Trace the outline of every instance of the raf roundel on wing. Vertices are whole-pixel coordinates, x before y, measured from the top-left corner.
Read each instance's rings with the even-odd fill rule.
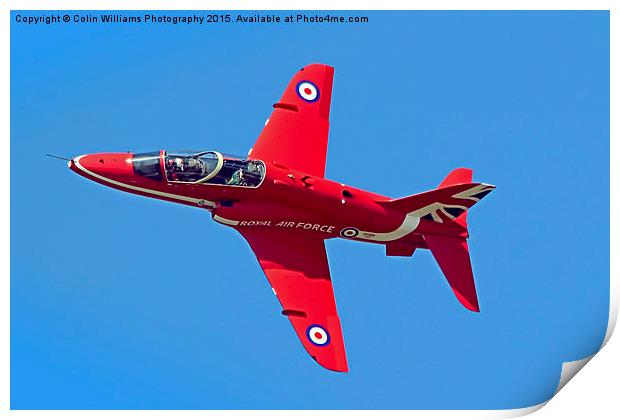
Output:
[[[326,346],[329,342],[329,335],[326,330],[322,327],[318,325],[313,325],[308,328],[307,333],[308,337],[312,343],[318,346]]]
[[[317,87],[313,83],[309,81],[300,81],[297,86],[297,92],[300,97],[304,100],[308,102],[316,102],[319,98],[319,91]]]

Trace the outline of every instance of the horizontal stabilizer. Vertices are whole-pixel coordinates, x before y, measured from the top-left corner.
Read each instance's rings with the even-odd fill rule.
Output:
[[[425,239],[428,246],[458,300],[468,309],[475,312],[479,312],[479,307],[467,243],[466,239],[462,238],[427,235]]]

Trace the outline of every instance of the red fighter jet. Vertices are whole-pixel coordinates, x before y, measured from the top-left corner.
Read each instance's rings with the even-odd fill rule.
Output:
[[[394,199],[324,178],[327,151],[333,68],[323,64],[314,64],[303,68],[293,77],[247,157],[241,158],[214,151],[183,153],[162,151],[150,153],[98,153],[79,156],[68,162],[70,169],[91,180],[122,191],[206,209],[215,221],[235,229],[247,240],[283,308],[282,314],[288,317],[307,352],[322,366],[333,371],[347,372],[348,368],[340,320],[337,312],[324,241],[333,237],[385,245],[387,256],[411,256],[417,248],[429,249],[437,261],[457,298],[466,309],[478,312],[479,308],[468,250],[467,210],[494,189],[492,185],[472,182],[472,170],[461,168],[453,170],[436,189],[407,197]]]

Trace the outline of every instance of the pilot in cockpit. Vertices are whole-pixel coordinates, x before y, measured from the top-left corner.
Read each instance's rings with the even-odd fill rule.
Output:
[[[184,163],[182,158],[169,158],[167,164],[168,162],[168,167],[174,171],[183,171],[184,167]]]
[[[178,158],[168,158],[166,166],[168,170],[168,174],[171,180],[178,181],[179,179],[179,173],[182,173],[184,169],[184,163],[182,158],[176,157]]]
[[[193,172],[195,172],[202,171],[202,167],[201,163],[199,159],[192,158],[188,158],[185,163],[186,163],[186,167]]]
[[[204,163],[201,160],[194,157],[169,157],[166,161],[167,173],[171,180],[175,181],[194,182],[202,178],[206,172]]]
[[[226,183],[228,185],[243,185],[245,184],[244,179],[244,173],[242,168],[239,168],[233,173],[231,177]]]

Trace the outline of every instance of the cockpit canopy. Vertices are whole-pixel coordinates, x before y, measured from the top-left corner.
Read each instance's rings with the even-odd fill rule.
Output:
[[[252,160],[231,156],[225,156],[221,153],[212,151],[200,152],[173,152],[167,153],[164,151],[151,153],[134,154],[133,163],[135,173],[155,180],[162,181],[164,175],[167,182],[198,184],[212,184],[251,187],[257,187],[263,180],[265,173],[265,167],[262,161]]]
[[[205,182],[217,175],[223,165],[223,157],[220,153],[214,152],[190,153],[180,153],[176,153],[164,154],[164,164],[168,181],[175,182],[181,182],[198,183]]]

